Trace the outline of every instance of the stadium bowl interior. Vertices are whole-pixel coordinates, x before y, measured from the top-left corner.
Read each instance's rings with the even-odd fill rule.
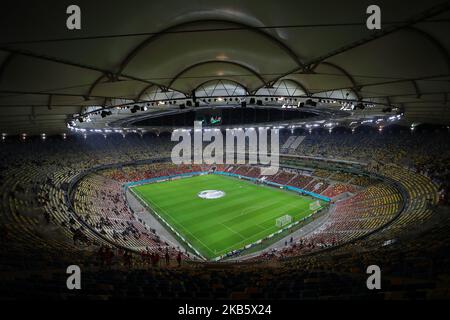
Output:
[[[186,1],[79,1],[82,29],[68,31],[65,1],[17,3],[1,14],[0,77],[0,299],[38,298],[43,299],[294,299],[449,299],[450,231],[449,198],[450,179],[450,73],[449,2],[437,1],[377,1],[382,11],[382,29],[370,30],[366,25],[368,1],[352,0],[343,5],[337,1],[196,1],[194,6]],[[83,290],[68,290],[66,268],[71,265],[81,266]],[[381,289],[369,290],[366,284],[368,266],[377,265],[382,270]],[[266,174],[269,164],[253,157],[267,137],[267,158],[280,160],[276,173]],[[226,162],[190,161],[199,150],[206,154],[213,134],[218,147],[211,155]],[[191,138],[182,155],[189,154],[189,162],[180,164],[173,160],[180,136]],[[236,136],[243,136],[243,149],[227,149]]]

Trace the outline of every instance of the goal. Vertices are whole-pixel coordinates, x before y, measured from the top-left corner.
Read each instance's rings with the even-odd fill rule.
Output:
[[[287,225],[292,222],[292,217],[289,215],[285,215],[276,219],[276,226],[278,227],[282,227]]]
[[[316,201],[311,203],[310,204],[309,206],[311,211],[315,211],[321,208],[321,206],[320,201]]]

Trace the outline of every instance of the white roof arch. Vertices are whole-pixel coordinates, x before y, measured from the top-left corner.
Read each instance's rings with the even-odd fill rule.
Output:
[[[403,106],[407,121],[414,122],[450,123],[449,97],[450,91],[450,6],[449,1],[436,0],[403,2],[382,0],[376,3],[381,7],[383,28],[379,31],[370,31],[365,26],[365,11],[371,0],[350,0],[345,3],[330,0],[316,1],[297,0],[253,2],[249,1],[234,2],[217,0],[199,1],[195,5],[182,0],[167,0],[162,2],[139,0],[125,2],[79,0],[82,13],[82,30],[70,31],[65,28],[65,6],[61,1],[49,1],[47,5],[34,1],[2,10],[0,36],[0,131],[10,134],[26,132],[30,134],[65,132],[67,119],[87,106],[107,104],[114,99],[137,101],[148,99],[153,95],[161,100],[169,91],[172,97],[184,97],[208,81],[219,80],[239,83],[250,94],[275,91],[282,84],[301,94],[315,97],[323,93],[343,91],[358,99],[370,99]]]

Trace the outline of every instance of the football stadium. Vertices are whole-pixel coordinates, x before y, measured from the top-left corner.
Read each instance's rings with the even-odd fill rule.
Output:
[[[258,311],[242,307],[245,300],[267,317],[277,313],[276,303],[290,303],[293,309],[310,300],[438,300],[450,298],[450,37],[450,2],[440,0],[418,1],[261,1],[102,1],[18,1],[9,3],[1,13],[0,68],[0,300],[78,301],[83,300],[148,300],[153,311],[166,305],[168,314],[205,316],[208,303],[222,303],[238,308],[241,315]]]

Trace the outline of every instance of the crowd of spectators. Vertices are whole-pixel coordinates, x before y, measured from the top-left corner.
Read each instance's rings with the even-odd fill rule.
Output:
[[[419,132],[400,130],[382,133],[372,130],[352,133],[348,131],[342,131],[330,133],[322,131],[314,131],[310,134],[304,132],[305,138],[298,148],[290,152],[298,155],[357,161],[369,164],[374,170],[386,164],[396,164],[426,176],[438,185],[442,201],[448,203],[450,187],[450,131],[441,129],[430,129]],[[326,171],[321,171],[319,174],[329,177]],[[351,183],[358,184],[355,180]],[[338,180],[340,178],[333,176]]]

